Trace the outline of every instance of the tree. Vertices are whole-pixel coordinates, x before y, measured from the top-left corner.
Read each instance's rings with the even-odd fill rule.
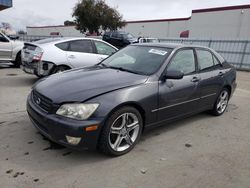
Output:
[[[105,30],[109,29],[112,30],[116,30],[125,26],[126,24],[124,20],[122,19],[122,15],[114,8],[109,7],[103,0],[82,0],[78,3],[77,3],[74,9],[73,14],[72,16],[75,17],[76,28],[81,32],[83,33],[87,31],[87,30],[91,33],[95,33],[93,32],[99,33],[99,29]]]
[[[66,20],[64,23],[64,26],[75,26],[77,24],[73,21]]]

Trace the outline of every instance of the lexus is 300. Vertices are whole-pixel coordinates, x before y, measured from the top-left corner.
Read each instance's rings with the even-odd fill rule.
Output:
[[[236,86],[236,70],[230,65],[215,51],[206,47],[176,44],[150,43],[148,44],[133,44],[119,51],[95,66],[68,71],[56,74],[40,80],[33,88],[27,100],[27,110],[30,118],[34,125],[43,135],[56,142],[71,148],[80,149],[98,149],[105,153],[117,156],[129,152],[138,142],[144,130],[157,125],[166,125],[171,121],[192,115],[204,111],[208,111],[217,116],[222,115],[225,111]]]

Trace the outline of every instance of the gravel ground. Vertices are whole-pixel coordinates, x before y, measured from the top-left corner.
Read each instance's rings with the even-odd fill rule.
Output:
[[[148,131],[143,135],[140,143],[129,154],[115,158],[107,157],[100,153],[87,151],[81,152],[73,151],[54,144],[43,138],[33,127],[27,116],[25,109],[26,98],[32,86],[38,79],[34,76],[25,74],[19,69],[12,68],[7,64],[0,64],[0,184],[0,188],[17,187],[56,187],[100,187],[104,188],[121,187],[132,187],[193,188],[199,187],[228,188],[250,188],[250,182],[250,72],[238,72],[238,87],[230,103],[226,113],[220,117],[214,117],[204,113],[161,127]]]

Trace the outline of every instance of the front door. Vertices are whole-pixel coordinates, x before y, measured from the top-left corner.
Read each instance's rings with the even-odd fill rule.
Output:
[[[11,60],[12,52],[12,45],[10,41],[3,35],[0,32],[0,60]]]
[[[196,89],[200,79],[198,74],[196,71],[197,67],[193,49],[189,48],[178,50],[168,65],[166,71],[173,70],[181,71],[184,73],[184,77],[178,80],[172,79],[168,79],[164,81],[159,82],[159,106],[157,110],[158,114],[158,120],[161,121],[168,120],[191,113],[196,112],[199,100],[199,91]]]

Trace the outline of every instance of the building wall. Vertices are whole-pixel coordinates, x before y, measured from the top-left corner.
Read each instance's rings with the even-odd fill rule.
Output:
[[[193,13],[190,22],[189,28],[190,32],[190,37],[193,38],[221,38],[225,39],[229,38],[250,38],[250,9],[239,9],[235,10],[217,11],[207,12]]]
[[[59,33],[59,36],[70,37],[74,36],[75,37],[81,37],[84,35],[77,30],[76,31],[75,26],[49,26],[47,27],[27,27],[27,33],[28,35],[37,36],[51,36],[52,33]]]
[[[207,9],[193,10],[192,15],[190,18],[168,19],[158,20],[130,21],[125,27],[121,29],[138,37],[140,36],[145,37],[170,38],[179,38],[182,31],[189,30],[189,37],[192,38],[235,39],[241,39],[250,38],[250,5],[244,5],[240,6],[224,7]],[[27,31],[28,35],[42,36],[49,36],[53,32],[59,32],[63,36],[83,36],[80,32],[76,30],[74,26],[56,26],[54,27],[27,27]]]
[[[166,21],[144,22],[138,22],[134,23],[132,22],[128,22],[127,25],[121,30],[132,33],[133,35],[137,37],[141,36],[146,37],[155,37],[159,38],[170,37],[179,37],[181,32],[186,30],[189,20],[184,20],[172,21],[168,20],[170,21]]]

